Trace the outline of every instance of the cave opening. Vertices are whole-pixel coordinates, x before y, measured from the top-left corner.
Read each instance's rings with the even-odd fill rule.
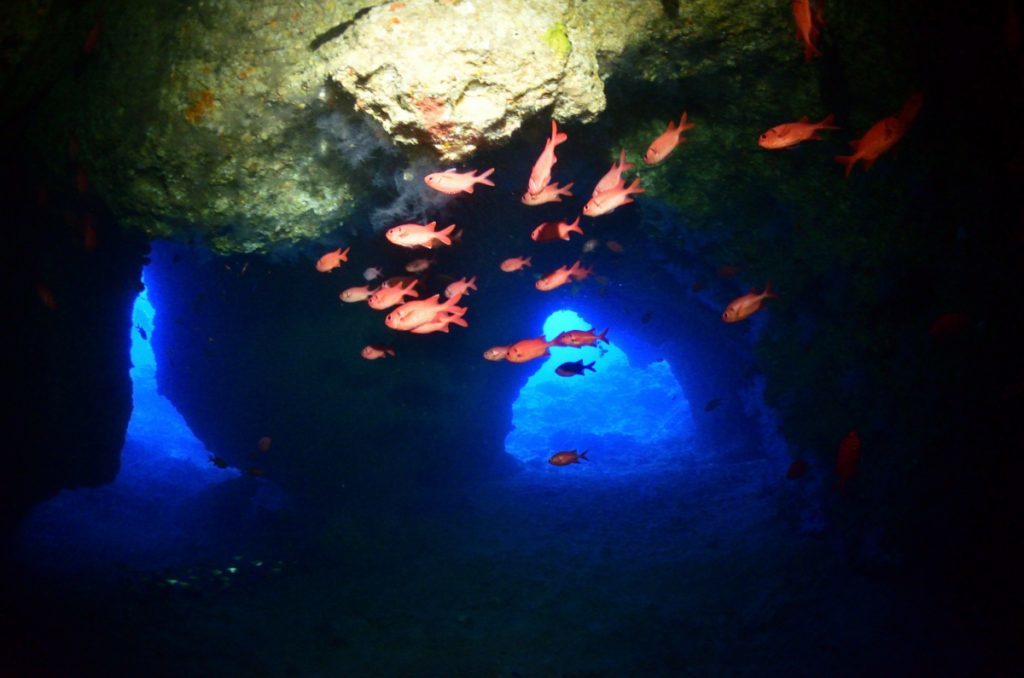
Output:
[[[566,450],[588,451],[587,461],[579,463],[585,473],[615,475],[677,466],[693,454],[694,428],[689,402],[665,359],[642,364],[628,355],[629,346],[618,344],[612,335],[610,342],[581,347],[551,347],[550,355],[527,381],[513,405],[513,427],[505,441],[506,451],[530,469],[560,471],[546,461],[555,452]],[[543,334],[549,342],[562,331],[596,327],[573,310],[563,309],[550,314],[543,324]],[[594,367],[580,375],[561,376],[555,371],[560,365],[580,361]]]
[[[150,279],[143,270],[143,288],[132,307],[130,353],[132,364],[133,407],[121,453],[121,466],[115,481],[107,485],[66,490],[36,507],[21,527],[21,548],[30,561],[59,568],[71,565],[89,567],[111,562],[137,567],[157,567],[175,561],[204,541],[211,541],[205,514],[204,493],[242,474],[234,468],[219,468],[211,463],[211,454],[197,438],[171,402],[157,391],[156,362],[150,340],[155,329],[159,331],[155,310],[148,297]],[[72,564],[66,557],[69,550],[77,554]]]

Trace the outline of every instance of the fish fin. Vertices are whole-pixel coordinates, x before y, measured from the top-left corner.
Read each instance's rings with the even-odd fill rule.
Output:
[[[470,194],[474,193],[473,185],[471,184],[464,189],[463,189],[466,193],[470,193]]]
[[[597,361],[593,361],[595,362],[592,362],[588,365],[583,365],[583,369],[584,371],[588,369],[591,371],[597,372],[596,371],[594,367]],[[580,362],[582,363],[582,359]]]
[[[852,169],[856,162],[858,156],[854,155],[847,156],[835,156],[834,160],[844,166],[844,176],[848,178]]]
[[[563,132],[558,132],[557,127],[556,121],[552,118],[552,131],[550,141],[552,143],[552,147],[555,147],[567,140],[567,134]]]
[[[608,339],[607,338],[607,334],[610,328],[606,328],[601,334],[597,335],[597,337],[596,338],[606,343],[610,343]]]
[[[467,281],[467,283],[466,288],[469,289],[478,290],[477,286],[475,284],[476,278],[478,278],[474,275],[471,279]]]
[[[468,327],[469,325],[467,321],[463,317],[459,316],[451,316],[448,320],[449,324],[454,324],[458,325],[462,327]]]
[[[768,299],[779,299],[778,295],[772,290],[772,285],[771,281],[768,281],[764,290],[762,294]]]
[[[585,451],[577,455],[577,459],[580,459],[589,460],[587,456],[589,450],[585,450]]]
[[[829,113],[825,118],[820,121],[817,125],[820,129],[838,129],[840,128],[834,125],[835,120],[835,116],[833,113]]]
[[[446,245],[451,245],[452,241],[449,236],[455,228],[456,224],[453,223],[448,227],[440,231],[435,232],[434,239],[443,243]],[[428,246],[434,243],[432,242],[428,242]]]
[[[495,185],[493,182],[487,179],[494,171],[496,169],[492,167],[478,176],[476,178],[476,182],[491,186]]]
[[[802,123],[808,123],[810,118],[806,115],[802,115],[797,122]]]
[[[571,182],[558,189],[558,193],[565,196],[569,197],[573,197],[573,195],[570,191],[573,186],[573,182]]]
[[[877,156],[870,158],[864,158],[863,163],[864,171],[869,171],[878,158]]]

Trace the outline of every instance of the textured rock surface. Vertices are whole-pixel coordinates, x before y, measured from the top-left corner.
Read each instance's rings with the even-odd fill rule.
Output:
[[[549,109],[557,120],[591,121],[605,108],[605,95],[597,58],[622,51],[630,39],[642,39],[644,25],[662,13],[657,2],[638,2],[616,11],[602,3],[563,3],[528,0],[521,2],[439,2],[416,0],[375,8],[360,19],[330,48],[334,79],[357,98],[357,106],[378,120],[399,144],[427,143],[449,160],[467,158],[483,141],[492,144],[510,137],[528,117]]]

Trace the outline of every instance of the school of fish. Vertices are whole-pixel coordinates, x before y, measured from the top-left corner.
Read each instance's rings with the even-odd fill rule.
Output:
[[[393,330],[416,334],[449,333],[451,324],[468,328],[467,307],[459,304],[477,288],[475,275],[452,282],[440,293],[420,299],[419,278],[412,276],[390,278],[372,289],[368,284],[346,288],[338,296],[346,304],[366,302],[371,309],[388,312],[383,323]],[[580,216],[596,218],[634,202],[634,197],[645,192],[638,175],[629,184],[622,174],[637,167],[628,161],[625,149],[620,149],[619,157],[597,183],[575,220],[544,222],[532,229],[529,237],[533,242],[570,241],[574,233],[584,237]],[[858,161],[868,170],[880,156],[891,150],[905,134],[922,106],[922,95],[914,92],[896,114],[881,119],[851,144],[853,153],[835,157],[847,178]],[[532,167],[520,201],[528,206],[562,202],[562,197],[573,197],[574,181],[560,185],[553,178],[559,147],[569,139],[552,119],[550,135]],[[599,334],[594,329],[563,332],[550,341],[542,336],[522,339],[484,350],[484,360],[520,363],[548,356],[551,346],[570,347],[593,346],[599,341],[607,342],[607,328]],[[796,121],[778,124],[759,135],[757,145],[767,150],[791,149],[802,143],[822,139],[820,132],[838,130],[832,113],[815,123],[805,116]],[[440,230],[434,221],[425,224],[405,223],[386,229],[384,236],[392,245],[412,250],[448,247],[461,236],[454,223]],[[793,20],[807,61],[823,55],[818,44],[824,22],[822,1],[792,0]],[[425,175],[424,182],[431,189],[448,195],[473,194],[476,186],[494,187],[494,167],[479,173],[476,169],[458,173],[454,168]],[[647,166],[662,164],[688,139],[683,134],[698,127],[683,111],[677,123],[673,120],[650,144],[640,160]],[[724,323],[738,323],[760,310],[766,300],[779,298],[768,283],[760,294],[754,289],[730,301],[720,316]],[[577,260],[538,276],[533,287],[545,293],[587,278],[592,271]],[[860,451],[860,438],[852,431],[841,443],[836,469],[842,491],[854,476]],[[316,262],[316,270],[327,274],[342,267],[348,260],[350,248],[338,248],[322,255]],[[391,345],[367,344],[360,353],[366,361],[397,356]],[[500,271],[513,274],[531,266],[531,256],[511,256],[499,264]],[[562,377],[581,376],[595,367],[579,361],[563,363],[555,372]],[[580,462],[587,454],[573,451],[558,452],[548,460],[558,466]],[[433,266],[434,258],[418,258],[404,266],[407,273],[419,274]],[[787,473],[787,478],[800,478],[809,470],[806,462],[797,459]],[[381,267],[369,267],[362,276],[370,284],[383,274]],[[592,253],[601,241],[592,238],[583,244],[582,253]],[[611,251],[621,254],[625,250],[615,241],[605,243]]]

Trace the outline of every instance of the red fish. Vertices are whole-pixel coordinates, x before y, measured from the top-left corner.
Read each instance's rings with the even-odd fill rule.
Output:
[[[623,181],[616,187],[591,198],[582,209],[584,215],[594,217],[610,213],[618,207],[635,201],[628,196],[635,194],[643,193],[645,189],[639,188],[640,179],[636,178],[628,188]]]
[[[393,348],[386,346],[370,344],[363,347],[361,351],[361,357],[367,360],[374,360],[384,358],[389,356],[394,357],[396,353]]]
[[[430,249],[440,243],[446,245],[451,245],[451,239],[449,235],[455,230],[455,223],[440,231],[435,231],[436,223],[432,221],[425,225],[410,223],[399,225],[386,230],[385,236],[389,242],[406,248],[423,247]]]
[[[418,293],[414,288],[419,281],[414,279],[403,287],[400,283],[392,286],[384,285],[369,296],[368,305],[375,310],[383,310],[404,302],[404,296],[419,297]]]
[[[463,315],[467,309],[456,305],[461,299],[461,295],[457,295],[443,303],[439,303],[439,295],[435,294],[428,299],[406,302],[387,315],[385,319],[385,324],[392,329],[403,331],[411,330],[421,325],[444,319],[449,314]]]
[[[541,154],[532,169],[528,184],[528,194],[537,195],[550,183],[552,166],[557,162],[555,151],[556,147],[567,140],[567,134],[558,132],[556,121],[552,119],[552,127],[551,136],[547,141]]]
[[[779,298],[776,294],[771,291],[771,283],[767,283],[765,290],[761,293],[757,293],[752,288],[749,293],[733,300],[726,308],[721,317],[724,322],[732,323],[741,321],[749,317],[760,309],[764,300]]]
[[[683,112],[677,127],[671,120],[665,131],[651,143],[643,158],[645,164],[652,165],[662,162],[680,144],[686,141],[686,138],[681,136],[683,132],[693,128],[694,124],[688,122],[687,113]]]
[[[839,488],[841,492],[845,491],[847,483],[855,476],[860,455],[861,441],[858,432],[854,430],[846,435],[839,445],[836,461],[836,472],[839,482]]]
[[[99,43],[102,30],[101,17],[97,15],[94,24],[87,34],[82,46],[82,54],[88,56],[94,53]]]
[[[258,451],[262,453],[266,453],[271,449],[272,439],[268,436],[264,436],[259,439],[257,446]]]
[[[621,175],[624,171],[636,167],[631,163],[627,163],[624,149],[620,149],[620,157],[618,163],[613,163],[608,172],[603,176],[595,187],[592,193],[592,197],[616,188],[622,180]]]
[[[625,249],[621,244],[616,241],[612,240],[605,243],[606,247],[612,252],[618,254],[624,253]]]
[[[341,266],[341,262],[347,262],[350,247],[342,251],[340,247],[334,251],[327,253],[320,257],[316,263],[316,270],[320,272],[329,272]]]
[[[550,464],[558,466],[563,466],[574,463],[579,463],[579,459],[587,460],[587,451],[577,454],[576,450],[569,451],[562,451],[558,452],[548,459]]]
[[[858,160],[863,161],[865,171],[869,170],[877,159],[892,148],[905,135],[909,124],[917,115],[923,102],[923,98],[920,93],[913,93],[904,104],[897,115],[884,118],[876,123],[859,139],[849,142],[854,151],[850,156],[835,156],[835,161],[844,165],[846,178],[850,175],[851,170]]]
[[[339,294],[339,299],[345,303],[356,303],[365,301],[377,291],[377,289],[371,290],[367,284],[366,286],[351,287],[346,289]]]
[[[476,276],[468,279],[464,277],[457,281],[450,283],[445,289],[444,293],[446,298],[450,298],[456,295],[460,295],[464,296],[468,295],[470,289],[475,290],[479,290],[475,284],[476,280]]]
[[[537,280],[535,284],[536,289],[543,291],[550,291],[568,283],[580,270],[580,261],[577,261],[570,266],[562,266]]]
[[[532,257],[515,257],[504,260],[500,265],[500,270],[504,272],[513,272],[521,270],[522,268],[531,266],[531,261]]]
[[[571,182],[561,188],[555,183],[551,183],[543,187],[540,192],[535,195],[528,192],[522,196],[521,201],[528,206],[535,206],[551,202],[561,202],[561,196],[572,197],[571,189],[574,184]]]
[[[442,172],[429,174],[424,179],[427,185],[440,192],[447,194],[456,194],[461,192],[472,193],[475,184],[494,186],[495,184],[487,178],[495,171],[492,167],[478,176],[475,169],[464,173],[458,173],[453,169],[449,169]]]
[[[484,359],[491,361],[501,361],[506,359],[509,348],[509,346],[497,346],[487,349],[483,354]]]
[[[432,259],[422,258],[418,258],[407,263],[405,267],[405,271],[412,273],[419,273],[424,271],[430,267],[433,263]]]
[[[793,462],[789,467],[786,474],[786,479],[798,479],[803,477],[806,475],[810,467],[806,461],[798,459]]]
[[[448,325],[455,324],[464,327],[469,327],[468,322],[460,316],[455,314],[440,316],[433,321],[418,326],[410,330],[413,334],[427,334],[437,332],[449,333]]]
[[[600,334],[595,333],[595,328],[593,327],[588,330],[577,330],[565,331],[556,336],[551,345],[571,347],[592,346],[601,341],[605,343],[609,343],[607,337],[608,327]]]
[[[758,143],[762,148],[774,150],[793,147],[804,141],[822,139],[818,131],[840,129],[833,125],[834,115],[830,114],[817,123],[811,123],[806,115],[796,122],[781,124],[771,128],[760,135]]]
[[[515,363],[521,363],[541,357],[550,355],[548,348],[553,344],[545,340],[543,336],[535,338],[522,340],[509,346],[506,353],[506,360]]]
[[[574,222],[570,223],[564,222],[545,222],[536,227],[531,234],[531,239],[537,242],[546,242],[560,239],[568,241],[571,233],[577,233],[583,236],[583,231],[579,226],[580,217],[578,215]]]
[[[824,24],[819,4],[818,8],[812,8],[810,0],[793,0],[792,9],[798,37],[804,45],[805,51],[805,60],[809,62],[812,58],[823,56],[815,44],[820,36],[820,27]]]

